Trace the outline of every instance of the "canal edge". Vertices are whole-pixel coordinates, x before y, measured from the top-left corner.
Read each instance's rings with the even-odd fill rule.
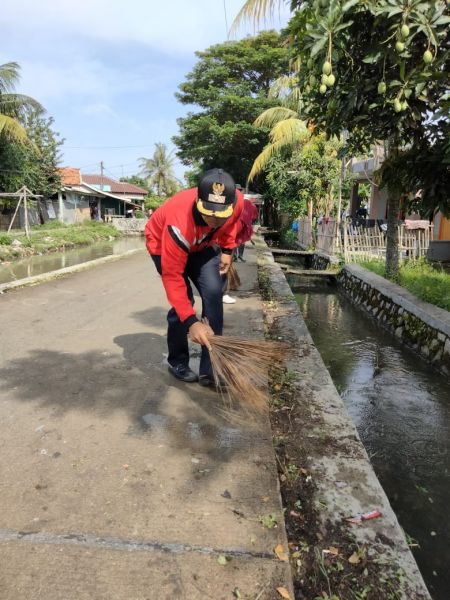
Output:
[[[264,313],[266,327],[280,338],[289,340],[289,345],[297,350],[288,356],[287,365],[288,373],[296,374],[298,380],[295,386],[296,402],[308,404],[308,409],[321,425],[307,431],[306,436],[312,443],[308,447],[314,449],[314,441],[321,442],[325,437],[331,441],[328,451],[310,453],[308,457],[308,470],[315,484],[313,501],[319,518],[322,539],[326,539],[330,526],[346,530],[354,539],[357,547],[368,548],[374,559],[385,566],[386,574],[392,577],[393,569],[403,571],[406,585],[399,596],[407,600],[417,599],[432,600],[412,553],[406,542],[405,535],[382,487],[376,476],[366,451],[351,419],[313,342],[294,297],[281,268],[275,261],[269,248],[259,236],[257,240],[258,264],[261,286],[265,288],[266,298]],[[374,510],[381,511],[381,517],[365,521],[358,525],[346,523],[345,519],[354,515],[369,513]],[[323,444],[318,443],[317,447],[323,449]]]

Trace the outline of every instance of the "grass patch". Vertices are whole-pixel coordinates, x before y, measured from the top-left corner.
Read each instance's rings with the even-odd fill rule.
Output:
[[[442,267],[429,265],[423,258],[417,261],[409,261],[400,265],[399,284],[408,290],[422,300],[444,309],[450,311],[450,273],[446,272]],[[385,264],[383,260],[371,260],[358,262],[361,266],[385,278]]]
[[[98,241],[114,239],[122,235],[113,225],[92,221],[87,221],[73,225],[65,225],[61,223],[52,222],[41,226],[35,226],[31,229],[29,241],[24,235],[17,235],[20,232],[0,233],[0,259],[9,259],[22,256],[55,251],[69,247],[93,244]],[[20,241],[21,245],[14,248],[10,246],[15,239]]]

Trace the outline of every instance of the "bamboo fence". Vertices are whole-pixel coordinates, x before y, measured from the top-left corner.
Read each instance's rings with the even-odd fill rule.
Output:
[[[386,253],[386,234],[376,222],[373,227],[356,226],[349,222],[338,224],[336,219],[331,218],[318,225],[317,232],[312,231],[311,224],[308,218],[298,219],[298,239],[301,245],[306,247],[314,245],[316,250],[329,254],[341,253],[347,263],[360,259],[367,260],[385,257]],[[432,225],[424,229],[408,229],[403,225],[398,225],[398,246],[401,259],[410,259],[415,260],[426,255],[430,244],[433,239],[433,229]]]

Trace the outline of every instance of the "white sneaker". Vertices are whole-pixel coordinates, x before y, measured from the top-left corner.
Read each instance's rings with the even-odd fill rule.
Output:
[[[236,303],[236,298],[234,298],[228,295],[228,294],[224,294],[226,295],[223,295],[223,303],[228,304],[232,304]]]

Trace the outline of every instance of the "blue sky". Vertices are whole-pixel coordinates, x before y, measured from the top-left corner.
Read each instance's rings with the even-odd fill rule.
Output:
[[[100,160],[104,162],[106,175],[117,177],[138,173],[138,157],[151,156],[156,142],[163,142],[172,150],[171,138],[177,131],[176,119],[187,112],[187,108],[176,101],[174,92],[197,61],[194,52],[227,39],[224,4],[229,26],[245,0],[127,0],[3,0],[0,20],[2,35],[0,63],[14,61],[20,63],[22,79],[16,91],[30,95],[40,101],[55,120],[54,128],[65,138],[62,162],[64,166],[80,167],[86,173],[98,173]],[[279,28],[287,22],[288,12],[286,7],[270,21],[258,27],[262,29],[272,27]],[[254,25],[250,22],[238,32],[236,39],[255,32]],[[186,167],[177,163],[177,175],[181,178]]]

